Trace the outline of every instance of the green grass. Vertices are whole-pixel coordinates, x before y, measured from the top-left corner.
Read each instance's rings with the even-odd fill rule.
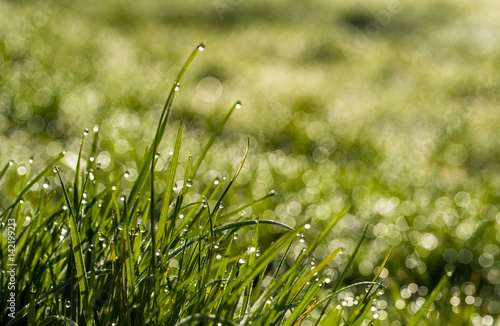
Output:
[[[223,201],[224,208],[213,220],[217,224],[243,216],[278,221],[295,228],[312,219],[311,226],[294,242],[282,264],[285,270],[291,266],[303,246],[311,244],[331,220],[331,216],[349,205],[350,209],[311,254],[317,264],[341,246],[346,249],[326,266],[324,272],[336,280],[344,278],[341,287],[373,279],[390,248],[394,249],[379,279],[387,291],[375,301],[380,324],[407,325],[436,289],[446,269],[456,271],[443,285],[424,318],[431,324],[496,324],[490,319],[500,314],[499,215],[500,183],[498,126],[500,122],[498,39],[496,19],[499,5],[484,1],[469,3],[447,0],[402,2],[386,24],[382,20],[393,2],[382,0],[339,3],[323,0],[292,4],[274,0],[249,2],[217,0],[205,2],[160,3],[155,1],[94,2],[47,1],[0,1],[0,212],[5,212],[16,202],[16,216],[26,216],[21,229],[32,223],[38,207],[55,212],[65,206],[61,184],[52,168],[57,164],[76,216],[82,201],[93,207],[88,216],[99,214],[99,203],[105,207],[113,197],[129,220],[136,219],[130,212],[152,210],[140,205],[151,188],[151,165],[145,165],[163,109],[163,103],[194,43],[206,40],[207,55],[199,56],[185,75],[172,107],[169,125],[159,146],[154,186],[157,223],[168,222],[169,211],[161,202],[179,192],[196,169],[196,175],[182,201],[194,204],[217,177],[224,186],[208,205],[213,210],[242,158],[248,137],[252,140],[248,157]],[[328,305],[349,305],[365,294],[361,284],[337,294]],[[283,232],[278,225],[260,225],[259,241],[265,248]],[[234,249],[241,253],[253,240],[254,228],[240,227]],[[82,187],[92,187],[82,172],[93,166],[96,188],[83,199]],[[245,106],[235,111],[222,130],[216,130],[238,97]],[[300,322],[309,326],[322,314],[322,306]],[[345,274],[344,269],[367,227],[365,237]],[[203,148],[214,133],[219,133],[204,156]],[[48,172],[30,184],[34,177],[50,166]],[[90,219],[84,219],[82,230],[92,225]],[[82,128],[91,130],[82,143]],[[167,229],[154,243],[163,242]],[[63,150],[67,154],[51,164]],[[58,224],[69,220],[52,217]],[[107,217],[118,208],[110,206]],[[168,224],[168,232],[173,232],[175,225]],[[31,286],[25,277],[23,288]]]
[[[336,309],[331,299],[345,290],[340,287],[359,247],[350,258],[341,279],[332,279],[322,271],[344,249],[339,247],[318,263],[311,261],[312,254],[346,213],[346,208],[331,220],[315,240],[298,253],[291,265],[282,264],[286,259],[295,255],[290,249],[293,243],[300,241],[303,232],[311,227],[309,220],[293,228],[277,221],[247,216],[238,208],[233,211],[225,211],[223,201],[243,168],[249,151],[249,141],[231,180],[214,179],[193,201],[185,201],[196,179],[197,169],[234,109],[241,106],[239,101],[231,108],[193,166],[187,161],[183,186],[173,188],[181,145],[183,124],[179,125],[174,152],[165,168],[168,172],[166,191],[155,193],[155,182],[162,173],[155,168],[158,157],[156,151],[166,129],[173,98],[179,81],[203,45],[199,45],[192,54],[174,83],[158,123],[157,133],[143,160],[139,175],[127,196],[114,186],[97,190],[101,173],[97,161],[83,157],[83,146],[89,130],[85,130],[75,169],[73,187],[70,191],[64,183],[59,166],[53,166],[62,158],[62,154],[29,182],[16,199],[2,214],[2,220],[15,220],[18,225],[16,237],[18,278],[16,283],[18,310],[14,318],[8,318],[6,308],[2,312],[2,323],[8,325],[51,325],[57,323],[75,325],[168,325],[215,324],[296,325],[321,308],[326,318],[348,318],[355,325],[362,323],[381,286],[378,273],[371,282],[363,282],[370,286],[357,308],[349,312]],[[39,192],[28,193],[32,185],[50,174],[54,170],[61,185],[49,193],[44,186]],[[268,225],[276,226],[281,231],[270,244],[262,245],[260,239],[262,227]],[[243,229],[250,229],[253,234],[250,242],[240,241],[236,233]],[[95,132],[89,156],[98,154],[98,132]],[[24,209],[24,195],[36,198],[29,209]],[[4,291],[1,300],[6,301],[9,294]],[[2,253],[9,250],[2,240]],[[388,256],[379,269],[379,274],[387,261]]]

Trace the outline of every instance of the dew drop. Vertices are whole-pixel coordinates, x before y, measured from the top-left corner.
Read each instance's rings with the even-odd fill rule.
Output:
[[[244,264],[246,261],[242,258],[240,258],[238,262],[240,264]]]
[[[176,92],[180,90],[180,84],[178,83],[177,82],[174,89]]]
[[[235,106],[237,108],[235,109],[239,109],[243,106],[242,105],[240,101],[238,101]]]
[[[97,125],[96,124],[93,128],[93,132],[95,132],[95,133],[99,131],[99,126]]]
[[[53,169],[53,172],[58,173],[59,171],[59,166],[55,166]]]
[[[237,240],[239,237],[240,236],[236,233],[234,233],[233,238],[235,240]]]
[[[123,203],[126,199],[126,196],[124,195],[123,194],[120,198],[120,199]]]
[[[217,177],[214,181],[214,184],[217,185],[221,182],[219,180]]]
[[[219,205],[219,208],[222,209],[225,207],[223,202],[222,201]]]
[[[385,289],[384,288],[380,288],[378,289],[376,294],[379,296],[383,295],[385,293]]]
[[[188,187],[192,187],[193,185],[193,181],[190,179],[188,179],[186,183],[187,188]]]
[[[98,234],[99,241],[105,241],[105,238],[103,234],[101,233]]]
[[[158,256],[160,256],[161,253],[160,250],[158,250],[155,255]]]
[[[327,278],[323,281],[327,284],[329,284],[331,281],[331,279],[329,278]]]
[[[43,184],[43,188],[46,189],[48,189],[50,186],[50,182],[46,179]]]
[[[127,178],[131,175],[130,174],[128,170],[124,173],[124,177]]]
[[[310,224],[306,224],[305,227],[305,229],[310,229],[311,227],[311,225]]]
[[[201,52],[205,50],[205,46],[203,43],[198,46],[198,50]]]
[[[28,161],[29,164],[33,164],[33,161],[34,163],[33,157],[30,157]]]
[[[219,254],[216,255],[216,260],[219,260],[223,257]]]
[[[373,316],[374,319],[378,319],[379,318],[379,314],[378,313],[374,313]]]
[[[65,302],[65,306],[66,308],[70,308],[71,306],[71,301],[70,300],[66,300]]]
[[[184,217],[184,215],[183,214],[179,214],[178,218],[179,216],[179,219],[183,219]]]
[[[96,168],[99,170],[101,167],[101,163],[99,162],[98,161]]]
[[[115,191],[117,189],[116,186],[112,186],[112,190]]]
[[[11,166],[14,165],[14,161],[12,160],[10,160],[8,164]]]
[[[83,133],[84,135],[88,135],[89,131],[87,128],[85,128]]]
[[[157,152],[155,155],[155,159],[158,159],[160,156],[160,152]]]
[[[241,217],[245,216],[246,212],[244,211],[243,210],[240,214],[240,216],[243,216]]]
[[[36,285],[32,284],[30,288],[30,292],[33,294],[35,294],[37,292],[37,288]]]

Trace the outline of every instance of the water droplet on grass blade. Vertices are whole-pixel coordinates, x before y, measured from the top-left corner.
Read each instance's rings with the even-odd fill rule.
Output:
[[[176,91],[176,92],[180,90],[180,85],[181,84],[177,83],[176,82],[174,90]]]
[[[198,46],[198,50],[201,52],[205,50],[205,46],[203,43]]]
[[[87,128],[85,128],[83,133],[84,135],[88,135],[89,131]]]
[[[37,292],[37,288],[36,285],[32,284],[30,288],[30,292],[33,294],[35,294]]]
[[[93,128],[93,132],[98,132],[99,130],[99,126],[97,125],[96,124]]]
[[[160,256],[161,252],[162,251],[158,250],[155,255],[158,256]]]
[[[222,209],[225,207],[223,202],[222,201],[219,205],[219,208]]]
[[[28,161],[29,164],[32,164],[34,162],[33,157],[30,157],[30,159]]]
[[[127,178],[131,175],[130,174],[128,170],[124,173],[124,177]]]
[[[235,106],[236,109],[240,109],[242,106],[241,102],[239,101],[238,101]]]
[[[239,259],[238,263],[240,264],[244,264],[246,261],[242,258],[240,259]]]
[[[233,238],[235,240],[237,240],[239,237],[240,236],[236,233],[234,233]]]
[[[187,188],[188,187],[192,187],[193,185],[193,181],[190,179],[188,179],[186,183]]]
[[[124,195],[123,194],[120,198],[120,199],[123,203],[126,199],[126,196]]]
[[[310,224],[306,224],[304,227],[306,228],[304,229],[310,229],[311,227],[311,225]]]
[[[14,165],[14,161],[12,160],[10,160],[8,164],[11,166]]]
[[[53,169],[54,174],[55,173],[58,173],[59,171],[59,166],[55,166]]]

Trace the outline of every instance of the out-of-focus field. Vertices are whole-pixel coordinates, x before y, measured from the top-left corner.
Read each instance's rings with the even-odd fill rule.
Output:
[[[161,2],[155,1],[0,1],[0,167],[14,159],[14,167],[0,185],[0,208],[5,209],[20,190],[20,181],[32,170],[41,170],[50,158],[65,150],[65,175],[69,181],[75,165],[83,128],[100,127],[101,151],[96,158],[110,178],[127,169],[133,182],[145,147],[151,143],[165,97],[185,59],[197,44],[204,40],[206,47],[189,69],[173,106],[172,124],[161,147],[160,167],[165,164],[180,119],[186,121],[183,162],[191,155],[196,156],[227,110],[239,98],[244,106],[234,113],[199,172],[207,183],[218,174],[229,177],[238,164],[248,135],[251,142],[250,156],[236,184],[240,187],[225,207],[261,197],[273,189],[279,193],[277,200],[256,205],[252,211],[267,219],[276,219],[293,226],[311,217],[313,226],[294,250],[298,251],[316,236],[332,214],[351,204],[350,214],[332,231],[330,245],[323,245],[315,252],[318,260],[343,245],[345,256],[335,259],[329,270],[336,277],[368,223],[368,238],[348,279],[352,282],[370,279],[391,247],[395,249],[381,276],[388,289],[380,318],[398,322],[400,310],[414,315],[446,269],[455,269],[447,296],[436,303],[436,310],[456,321],[490,325],[488,316],[500,315],[500,134],[500,3],[492,1],[319,1],[252,1],[226,0]],[[157,191],[162,193],[166,182],[158,182]],[[54,190],[55,180],[48,180]],[[439,312],[428,317],[439,318]]]

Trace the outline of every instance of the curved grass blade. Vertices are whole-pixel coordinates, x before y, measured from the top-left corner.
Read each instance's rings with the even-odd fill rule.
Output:
[[[220,227],[214,228],[213,232],[220,232],[228,230],[240,228],[244,226],[254,225],[258,222],[254,220],[246,221],[237,222],[225,225]],[[186,244],[176,248],[169,253],[167,259],[169,260],[171,259],[183,251],[185,246],[189,247],[199,239],[197,238],[195,239],[191,239],[186,242]],[[289,230],[295,230],[295,229],[285,224],[276,221],[270,220],[259,220],[258,224],[264,224],[280,226]],[[207,234],[202,237],[202,239],[207,238]]]
[[[342,283],[345,277],[350,269],[359,250],[364,239],[365,239],[368,227],[368,224],[365,228],[361,238],[358,242],[343,271],[336,284],[336,285],[332,291],[332,293],[335,293]],[[323,309],[320,316],[317,320],[316,324],[314,325],[318,325],[321,320],[332,300],[334,296],[331,296],[328,302]]]
[[[392,252],[393,248],[391,248],[389,252],[380,266],[379,269],[373,279],[372,284],[366,292],[361,302],[361,307],[353,314],[351,318],[350,317],[351,322],[348,321],[349,324],[357,324],[361,322],[362,322],[364,315],[366,315],[367,308],[372,300],[372,295],[371,293],[375,283],[378,278],[389,258]]]
[[[276,195],[276,191],[272,191],[263,197],[253,201],[238,208],[226,214],[222,215],[219,217],[219,221],[222,221],[235,215],[243,211],[247,208],[268,198],[272,197]]]
[[[247,138],[246,147],[244,155],[235,173],[225,189],[223,193],[220,197],[212,213],[213,216],[216,216],[216,214],[219,209],[221,203],[223,199],[236,179],[240,173],[246,160],[248,156],[249,150],[249,138]],[[212,222],[215,223],[215,221]]]
[[[430,296],[429,297],[418,311],[413,317],[408,324],[408,326],[416,326],[425,315],[445,284],[446,284],[448,280],[451,275],[451,273],[445,273],[440,280],[438,284],[433,290]]]
[[[81,245],[80,238],[78,231],[75,213],[74,212],[65,187],[59,172],[59,167],[55,167],[54,169],[57,174],[62,187],[63,191],[70,213],[68,218],[71,231],[72,243],[72,248],[74,256],[80,292],[80,297],[87,326],[94,325],[93,310],[89,306],[89,302],[88,298],[89,294],[89,286],[86,274]]]
[[[215,131],[212,135],[210,139],[200,155],[192,170],[190,178],[193,180],[196,175],[198,169],[205,157],[208,151],[217,137],[221,131],[223,127],[235,109],[241,107],[241,102],[237,101],[231,108],[221,122]]]

